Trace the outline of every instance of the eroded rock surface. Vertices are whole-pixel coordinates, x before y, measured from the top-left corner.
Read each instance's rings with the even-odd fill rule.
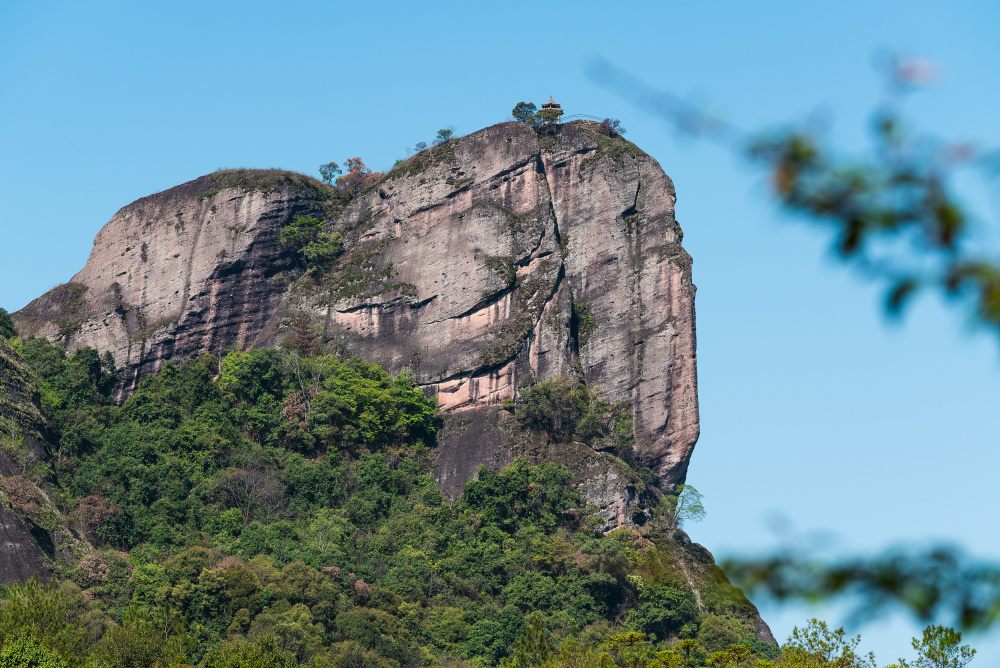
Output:
[[[0,337],[0,585],[26,581],[35,575],[46,581],[51,573],[40,544],[48,545],[48,535],[43,531],[31,526],[8,506],[10,502],[5,491],[6,479],[23,476],[44,456],[45,424],[39,408],[40,398],[31,373],[22,359],[4,338]]]
[[[20,327],[75,347],[87,345],[112,352],[126,375],[123,396],[167,359],[276,343],[283,336],[278,325],[291,314],[307,314],[350,351],[397,372],[409,367],[451,419],[442,437],[437,476],[453,497],[482,464],[500,467],[514,455],[505,442],[500,403],[532,380],[574,374],[633,406],[638,447],[659,478],[660,489],[682,482],[699,432],[696,377],[694,299],[690,258],[681,245],[682,233],[674,218],[674,185],[655,161],[621,138],[601,134],[597,124],[577,120],[541,135],[519,123],[502,123],[416,155],[333,214],[320,183],[299,175],[270,181],[268,188],[209,175],[122,208],[98,235],[88,264],[72,279],[15,314]],[[280,227],[306,214],[320,218],[344,234],[344,248],[333,269],[320,280],[291,282],[303,273],[297,256],[277,242]],[[596,461],[611,457],[603,453],[570,454],[589,500],[599,502],[608,517],[624,517],[632,483]]]
[[[51,576],[51,570],[47,565],[38,541],[31,533],[25,522],[12,511],[0,506],[0,585],[6,585],[18,582],[24,582],[34,577],[46,582]]]
[[[66,284],[56,288],[13,315],[22,334],[42,335],[66,345],[69,350],[87,346],[113,353],[117,365],[125,370],[120,400],[132,393],[143,375],[158,370],[164,361],[205,353],[222,354],[232,345],[247,347],[263,342],[260,335],[271,332],[288,286],[280,275],[294,269],[297,257],[277,242],[280,227],[298,216],[323,215],[321,190],[306,177],[286,178],[262,171],[254,189],[237,185],[219,190],[210,176],[141,199],[121,209],[98,234],[86,266]]]

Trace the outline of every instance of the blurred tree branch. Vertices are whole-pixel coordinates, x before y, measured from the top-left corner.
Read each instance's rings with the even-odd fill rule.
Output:
[[[665,119],[680,135],[720,143],[766,173],[775,199],[792,215],[833,228],[836,236],[836,251],[843,260],[886,284],[886,307],[888,314],[896,314],[919,289],[933,289],[967,304],[977,319],[1000,335],[1000,264],[995,253],[984,252],[972,218],[952,192],[952,181],[959,168],[979,169],[990,179],[999,174],[1000,153],[981,151],[967,143],[951,143],[910,131],[899,113],[903,97],[915,87],[929,82],[933,68],[924,61],[891,58],[887,66],[886,98],[873,115],[873,143],[870,151],[857,155],[841,155],[816,123],[791,124],[772,130],[749,132],[673,94],[653,88],[606,61],[596,61],[589,70],[593,79],[648,112]]]
[[[979,170],[989,182],[1000,174],[1000,152],[978,150],[970,144],[952,143],[912,132],[903,121],[900,108],[907,93],[932,79],[933,66],[925,61],[891,57],[886,62],[886,97],[872,116],[873,142],[869,151],[847,156],[833,147],[820,126],[803,122],[761,132],[749,132],[673,94],[650,86],[604,60],[593,62],[589,73],[596,82],[666,122],[681,136],[718,143],[762,170],[777,201],[792,215],[834,229],[837,254],[845,261],[886,286],[886,313],[897,315],[917,290],[931,290],[962,303],[978,322],[1000,335],[1000,263],[996,249],[985,249],[980,228],[952,191],[954,179],[960,169]],[[922,551],[890,550],[880,555],[829,562],[791,551],[760,559],[731,560],[723,565],[726,572],[752,593],[766,593],[778,600],[852,597],[857,615],[868,618],[892,605],[901,605],[926,622],[948,616],[962,630],[983,630],[1000,620],[1000,564],[973,561],[956,548],[941,546]]]
[[[944,617],[958,629],[973,631],[983,630],[1000,620],[1000,565],[973,561],[955,547],[938,546],[922,551],[891,550],[879,556],[854,558],[832,563],[791,552],[758,559],[731,559],[722,566],[726,573],[750,592],[765,593],[780,601],[793,599],[816,600],[847,596],[854,601],[854,614],[860,618],[870,618],[895,604],[908,609],[925,623]]]

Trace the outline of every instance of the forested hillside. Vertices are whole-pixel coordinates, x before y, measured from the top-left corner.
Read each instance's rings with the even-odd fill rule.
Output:
[[[669,502],[661,503],[646,525],[602,531],[604,520],[582,503],[570,471],[541,457],[519,459],[498,473],[482,469],[454,505],[445,499],[431,475],[440,415],[406,373],[393,377],[376,365],[295,345],[166,364],[120,406],[114,404],[113,360],[87,347],[68,354],[44,338],[12,339],[4,344],[34,375],[49,448],[41,458],[25,453],[18,474],[2,477],[2,502],[39,536],[54,574],[50,583],[11,584],[0,602],[0,638],[7,656],[48,655],[55,665],[313,665],[352,666],[495,665],[504,660],[528,666],[546,659],[568,639],[583,653],[629,631],[647,634],[641,646],[663,650],[681,641],[702,660],[738,641],[765,657],[775,650],[758,638],[756,611],[700,548],[674,529]],[[523,439],[546,439],[554,449],[573,437],[614,440],[615,420],[599,419],[607,405],[572,383],[549,381],[526,391],[522,414],[509,404],[511,432]],[[7,438],[5,453],[18,445]]]

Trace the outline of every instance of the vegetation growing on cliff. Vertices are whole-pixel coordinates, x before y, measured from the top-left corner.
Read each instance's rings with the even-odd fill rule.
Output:
[[[283,187],[289,187],[294,190],[307,192],[321,199],[334,197],[333,189],[313,178],[292,171],[276,169],[221,169],[208,176],[212,183],[212,188],[197,195],[199,200],[214,196],[223,190],[231,188],[237,189],[244,193],[258,192],[266,196]]]
[[[4,309],[0,307],[0,338],[11,338],[17,335],[17,330],[15,325],[8,312]]]
[[[324,231],[324,222],[312,216],[296,217],[293,221],[282,228],[279,240],[282,245],[294,248],[299,254],[305,268],[308,272],[320,272],[328,266],[330,262],[340,254],[342,250],[343,235],[338,229],[328,233]]]
[[[636,158],[648,155],[631,142],[623,138],[620,133],[607,125],[603,124],[596,129],[586,128],[587,135],[597,146],[596,151],[581,162],[580,167],[581,171],[596,165],[601,158],[606,156],[615,162],[621,164],[626,156]]]
[[[368,299],[391,291],[408,296],[415,293],[415,285],[394,281],[395,271],[391,264],[381,264],[376,260],[389,240],[362,243],[361,236],[369,229],[370,215],[352,224],[343,217],[344,206],[379,183],[384,174],[370,170],[358,156],[346,161],[347,172],[343,173],[338,163],[332,162],[319,166],[325,185],[315,182],[323,201],[324,220],[312,215],[296,216],[279,230],[277,242],[294,251],[298,258],[299,266],[292,277],[283,274],[283,279],[295,283],[298,293],[312,299],[320,295],[331,303],[343,299]],[[271,177],[265,172],[262,185],[251,182],[221,180],[216,183],[240,183],[243,188],[265,187]],[[315,180],[295,174],[311,184]],[[274,177],[280,179],[283,172]]]

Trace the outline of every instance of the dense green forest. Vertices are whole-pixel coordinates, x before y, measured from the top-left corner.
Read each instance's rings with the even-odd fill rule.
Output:
[[[499,473],[483,469],[454,504],[442,495],[430,474],[441,417],[407,373],[393,377],[377,365],[296,345],[167,363],[119,407],[113,402],[114,360],[87,347],[69,353],[45,339],[10,338],[5,349],[22,358],[35,376],[49,451],[35,458],[12,433],[4,437],[3,452],[23,473],[0,478],[0,497],[46,544],[54,574],[51,582],[8,586],[0,598],[0,666],[314,666],[407,668],[425,666],[849,666],[865,663],[832,663],[841,652],[858,659],[849,640],[817,622],[780,651],[754,634],[752,605],[676,530],[675,497],[666,497],[643,527],[607,529],[595,506],[584,505],[567,468],[550,462],[519,459]],[[540,430],[552,439],[599,438],[621,443],[622,421],[594,418],[610,409],[582,387],[563,380],[539,384],[527,391],[514,434]]]

